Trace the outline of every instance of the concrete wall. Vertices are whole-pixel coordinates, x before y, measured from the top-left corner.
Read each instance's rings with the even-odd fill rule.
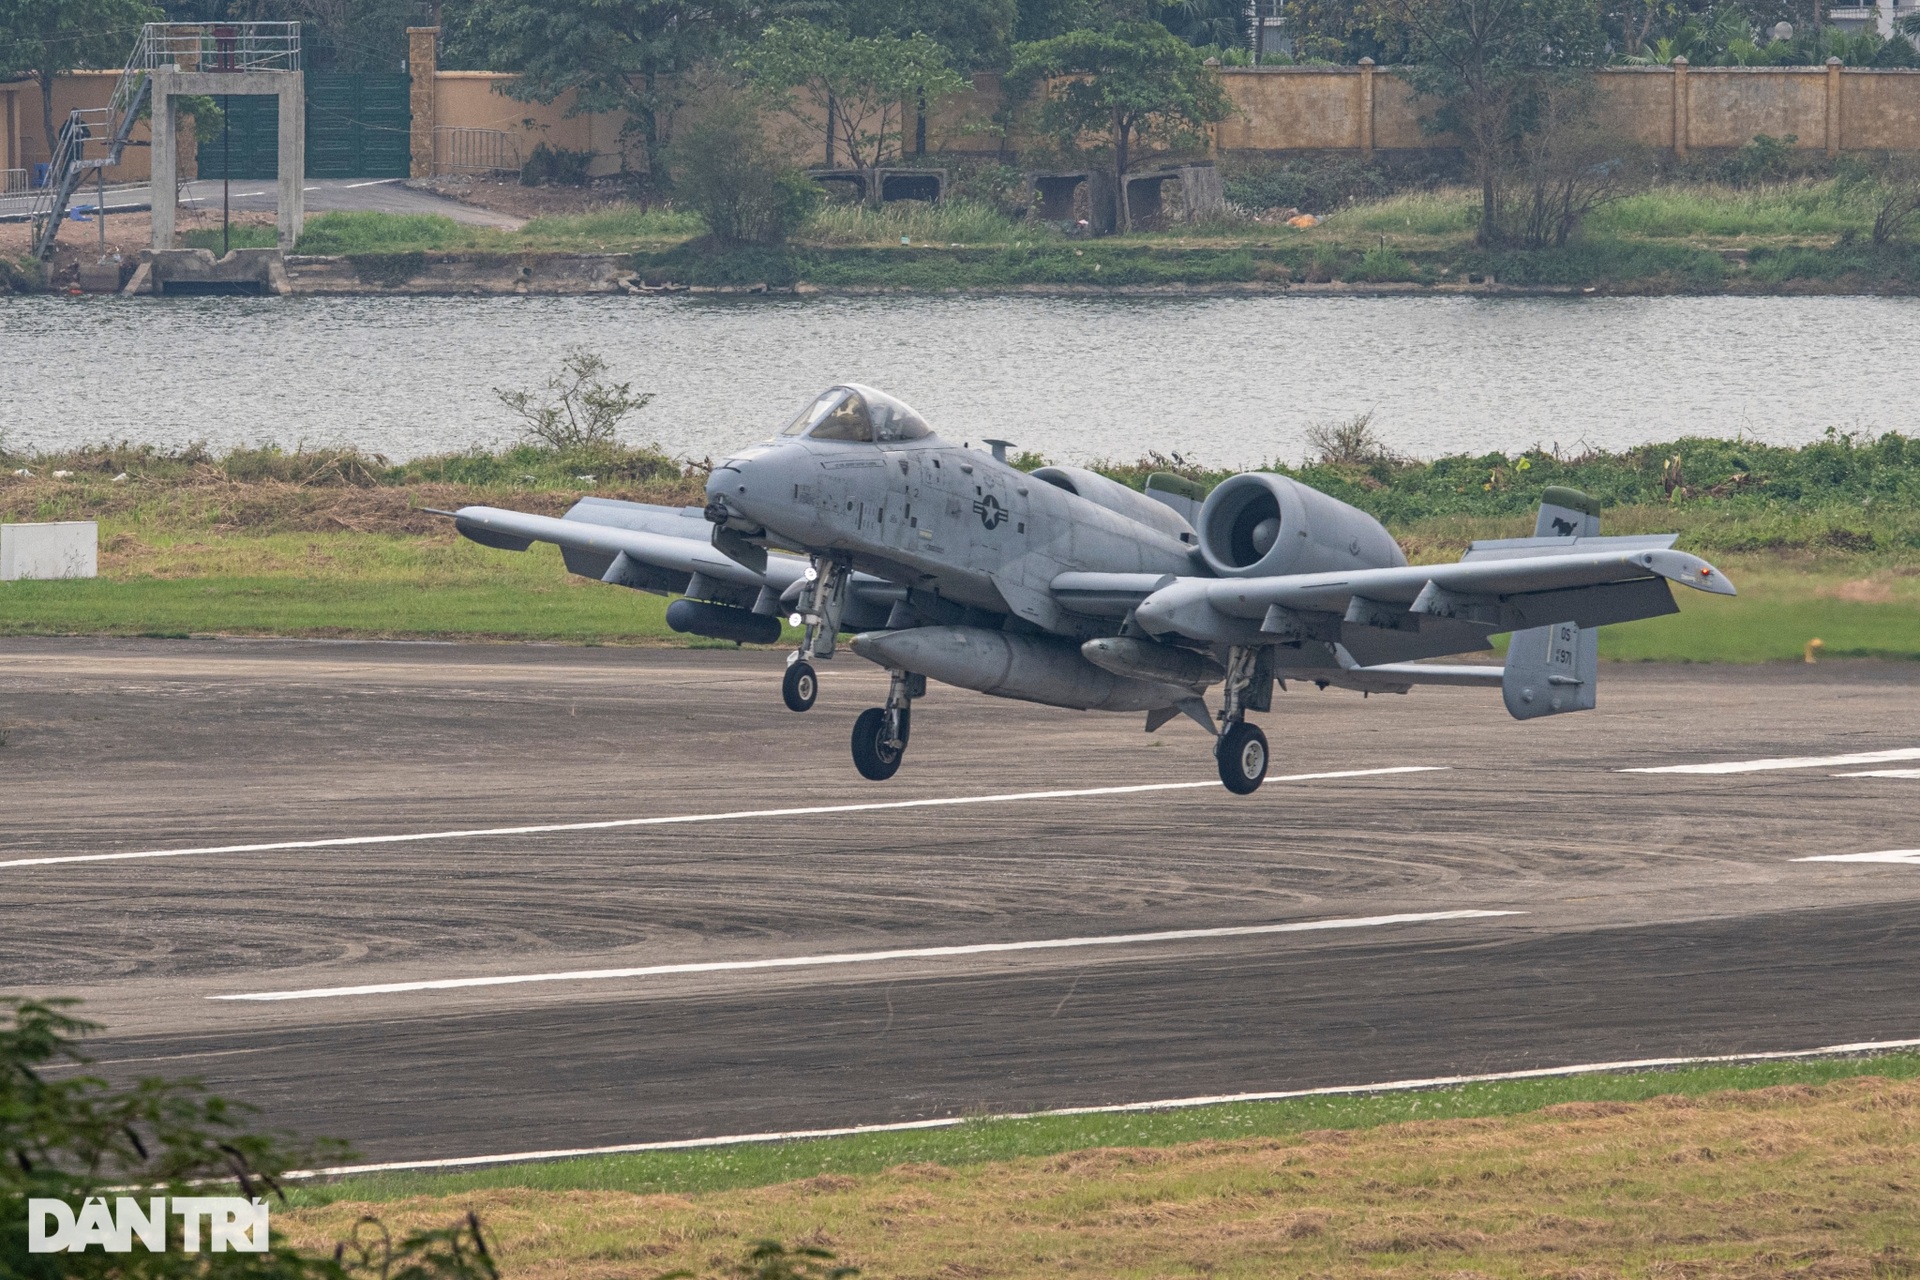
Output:
[[[0,164],[0,168],[26,168],[49,161],[49,150],[42,118],[42,101],[37,83],[29,82],[0,89],[0,98],[12,98],[18,140],[10,145],[13,162]],[[122,73],[115,71],[80,71],[57,77],[54,86],[54,113],[56,130],[70,110],[106,106]],[[131,145],[123,152],[122,163],[105,171],[108,184],[146,182],[151,172],[149,121],[143,121],[135,125]],[[191,179],[197,175],[197,139],[194,120],[183,116],[177,146],[180,178]],[[95,144],[88,145],[88,158],[97,158],[105,153]],[[0,117],[5,115],[5,103],[0,100]]]
[[[10,524],[0,525],[0,580],[90,578],[97,575],[97,523],[92,521]]]

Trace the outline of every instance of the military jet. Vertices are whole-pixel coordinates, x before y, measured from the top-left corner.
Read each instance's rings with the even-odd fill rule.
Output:
[[[712,468],[705,507],[674,508],[585,497],[561,519],[472,505],[452,514],[462,535],[489,546],[523,551],[535,540],[559,545],[568,570],[617,585],[676,596],[665,617],[677,631],[750,643],[778,643],[782,617],[803,636],[787,659],[782,697],[794,712],[815,704],[818,662],[834,657],[843,631],[853,652],[891,674],[886,703],[862,712],[852,728],[852,757],[860,775],[882,781],[898,771],[910,737],[912,705],[931,679],[982,693],[1071,709],[1143,713],[1148,733],[1184,714],[1213,734],[1221,781],[1236,794],[1256,791],[1268,770],[1269,744],[1248,713],[1272,711],[1274,689],[1290,680],[1369,693],[1405,693],[1418,684],[1499,686],[1511,715],[1523,720],[1595,707],[1598,626],[1676,612],[1670,583],[1728,596],[1735,587],[1707,561],[1672,549],[1676,534],[1601,537],[1598,502],[1572,489],[1546,489],[1533,537],[1474,542],[1457,564],[1411,566],[1388,530],[1367,514],[1289,477],[1259,472],[1237,474],[1208,491],[1179,475],[1154,473],[1142,493],[1084,468],[1050,465],[1027,474],[1006,462],[1007,441],[986,440],[990,453],[941,439],[913,408],[873,388],[851,383],[830,387],[773,437]],[[1420,660],[1482,650],[1500,632],[1513,633],[1504,667],[1432,663]],[[1221,685],[1217,713],[1204,699]]]

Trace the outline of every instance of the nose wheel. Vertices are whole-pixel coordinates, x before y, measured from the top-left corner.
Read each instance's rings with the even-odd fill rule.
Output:
[[[1256,725],[1243,721],[1228,727],[1217,740],[1216,756],[1222,783],[1235,794],[1250,794],[1259,788],[1266,774],[1269,760],[1268,743],[1263,733]]]
[[[796,656],[786,669],[782,685],[783,700],[788,709],[795,712],[805,712],[813,706],[818,692],[818,678],[813,665]]]

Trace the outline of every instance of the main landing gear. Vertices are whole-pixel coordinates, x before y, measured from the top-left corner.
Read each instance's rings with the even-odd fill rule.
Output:
[[[1245,720],[1247,710],[1270,710],[1273,678],[1268,651],[1252,646],[1233,646],[1229,651],[1220,724],[1215,753],[1221,780],[1228,790],[1243,795],[1257,791],[1266,776],[1270,755],[1265,733]]]
[[[795,612],[789,617],[790,625],[805,627],[801,646],[790,656],[782,685],[783,702],[791,711],[804,712],[813,707],[818,691],[818,677],[812,661],[832,658],[846,602],[852,569],[850,561],[843,556],[825,557],[814,556],[806,572],[806,584],[797,600]]]
[[[851,749],[856,769],[865,778],[879,782],[891,778],[898,770],[910,735],[912,698],[925,695],[925,676],[892,669],[886,706],[867,709],[857,718],[852,732]]]

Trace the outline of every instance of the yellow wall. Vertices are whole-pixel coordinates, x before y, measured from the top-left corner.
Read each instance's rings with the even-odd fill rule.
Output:
[[[1597,72],[1601,117],[1618,132],[1648,146],[1686,149],[1739,147],[1757,134],[1794,135],[1801,149],[1920,150],[1920,71],[1843,69],[1835,76],[1825,67],[1688,69],[1682,77],[1673,67],[1620,67]],[[1220,76],[1236,112],[1214,130],[1220,151],[1416,149],[1450,144],[1421,128],[1421,118],[1432,111],[1391,70],[1362,67],[1223,68]],[[549,105],[519,102],[497,91],[511,77],[480,72],[438,72],[434,78],[435,124],[505,130],[518,138],[523,159],[537,143],[595,152],[594,174],[618,170],[621,144],[617,119],[607,115],[565,116],[570,97]],[[928,149],[938,153],[994,153],[1004,146],[992,123],[1000,91],[997,76],[977,75],[972,90],[932,105],[928,115]],[[817,136],[802,140],[789,126],[782,135],[798,160],[819,164],[825,152]],[[910,148],[913,119],[910,106],[903,115]],[[637,166],[645,159],[630,149],[629,164]]]
[[[19,140],[11,152],[16,159],[0,168],[26,168],[49,161],[49,153],[42,116],[42,100],[37,84],[28,82],[0,89],[0,96],[11,88]],[[120,77],[120,71],[79,71],[58,77],[54,83],[54,118],[56,130],[69,111],[106,106]],[[144,182],[151,174],[149,122],[137,122],[120,164],[104,171],[108,184]],[[184,180],[197,176],[197,141],[192,118],[182,117],[178,138],[179,176]],[[88,144],[87,157],[96,159],[106,154],[99,144]]]
[[[1795,136],[1799,149],[1920,150],[1920,70],[1839,69],[1835,76],[1826,67],[1690,68],[1683,77],[1670,67],[1619,67],[1596,72],[1602,117],[1617,131],[1644,144],[1658,147],[1734,148],[1758,135]],[[1221,80],[1238,113],[1216,129],[1221,150],[1367,149],[1366,81],[1373,84],[1372,147],[1419,148],[1445,141],[1421,132],[1418,119],[1433,108],[1417,101],[1397,75],[1360,67],[1305,67],[1297,68],[1224,68]],[[1829,112],[1838,112],[1838,127],[1829,143]]]
[[[619,171],[622,148],[619,117],[607,113],[566,116],[574,100],[571,92],[550,104],[519,101],[500,91],[514,77],[490,72],[440,71],[434,77],[435,124],[441,128],[459,127],[501,130],[515,137],[523,161],[541,141],[556,149],[592,151],[596,158],[590,171],[596,176]],[[629,155],[630,163],[643,164],[643,156]]]

